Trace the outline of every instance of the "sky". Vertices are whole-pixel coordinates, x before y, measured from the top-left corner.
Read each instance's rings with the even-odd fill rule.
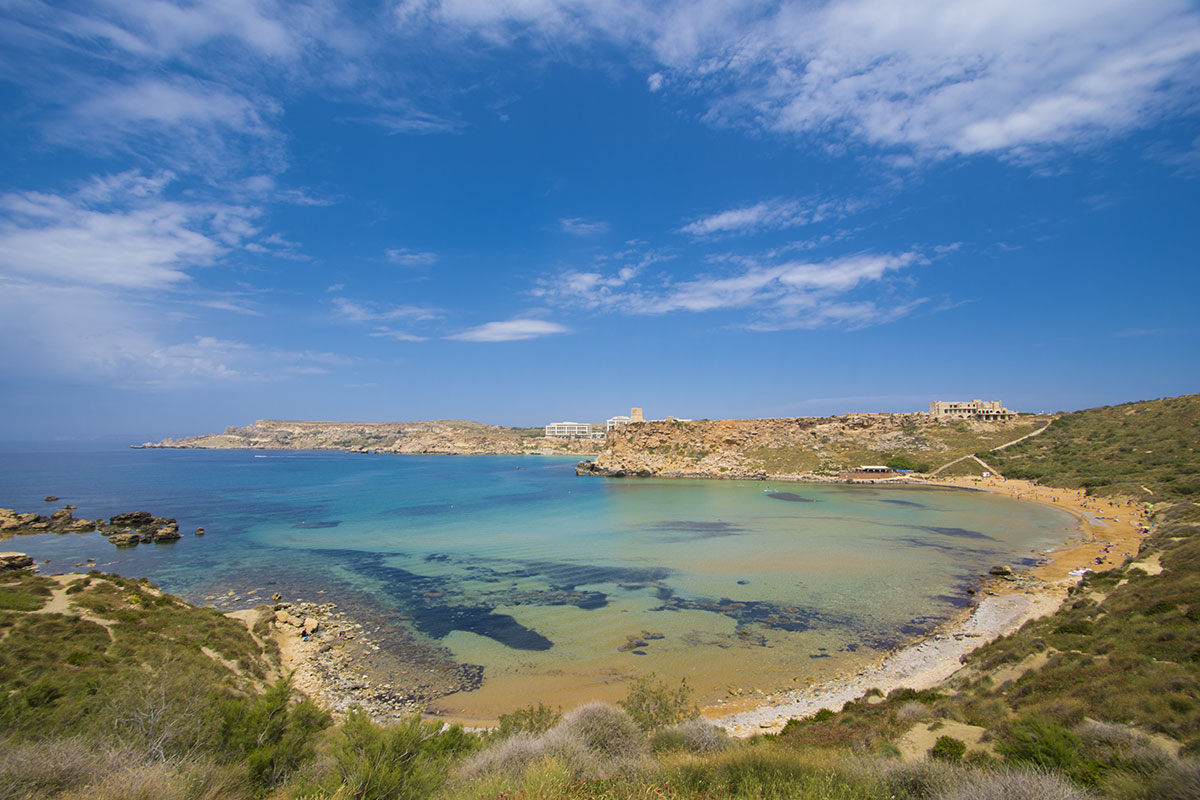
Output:
[[[149,439],[212,432],[264,418],[381,421],[468,419],[508,426],[602,420],[639,405],[648,417],[721,418],[925,410],[930,400],[998,399],[1018,411],[1068,410],[1200,391],[1200,7],[1186,0],[860,0],[748,2],[741,0],[86,0],[0,0],[0,439]]]

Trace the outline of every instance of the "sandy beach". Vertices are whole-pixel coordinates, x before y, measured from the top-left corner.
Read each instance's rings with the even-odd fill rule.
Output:
[[[932,633],[849,673],[801,688],[764,696],[738,697],[703,709],[703,714],[738,737],[777,731],[791,718],[810,715],[823,708],[835,710],[873,688],[888,692],[899,687],[928,688],[943,682],[961,667],[961,658],[980,645],[1020,628],[1026,621],[1053,613],[1085,570],[1108,570],[1136,557],[1146,521],[1140,505],[1089,497],[1077,491],[1044,487],[1028,482],[993,478],[956,478],[919,484],[993,492],[1060,508],[1076,516],[1080,527],[1056,550],[1036,553],[1040,565],[1029,570],[994,578],[978,589],[978,603]],[[304,612],[321,620],[320,631],[306,639],[295,625],[276,624],[276,637],[282,653],[284,670],[292,672],[297,686],[321,706],[338,714],[354,704],[363,706],[381,721],[415,711],[420,705],[364,671],[360,656],[377,647],[363,629],[328,606],[300,604]],[[486,724],[476,720],[463,720],[472,725]]]
[[[808,716],[826,707],[835,711],[874,688],[886,693],[897,688],[930,689],[952,676],[961,666],[963,657],[979,646],[1019,629],[1025,622],[1056,612],[1069,588],[1080,580],[1084,570],[1104,571],[1136,558],[1147,522],[1141,504],[1089,497],[1080,491],[1043,487],[1032,482],[994,478],[956,478],[921,484],[963,488],[1006,494],[1023,500],[1051,505],[1073,514],[1080,522],[1078,531],[1059,549],[1046,553],[1042,563],[1028,572],[992,581],[982,592],[982,600],[963,617],[949,622],[932,635],[897,650],[854,674],[768,697],[747,708],[724,704],[704,709],[705,715],[737,737],[778,731],[790,718]]]

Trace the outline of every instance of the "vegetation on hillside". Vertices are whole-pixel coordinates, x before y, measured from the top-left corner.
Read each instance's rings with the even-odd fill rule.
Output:
[[[980,454],[1007,477],[1035,480],[1048,485],[1087,489],[1089,493],[1144,498],[1187,498],[1200,494],[1200,393],[1178,397],[1122,404],[1064,414],[1054,421],[1046,432],[1003,450]]]
[[[929,420],[907,422],[900,436],[884,437],[850,431],[839,438],[821,442],[802,440],[792,444],[744,447],[741,452],[752,469],[771,475],[793,475],[809,473],[831,475],[866,464],[876,464],[920,472],[927,472],[963,456],[990,449],[1015,440],[1044,427],[1051,419],[1047,417],[1023,416],[1010,422],[981,424],[963,421],[949,422]],[[675,449],[668,454],[678,458],[698,460],[708,454],[709,449]]]

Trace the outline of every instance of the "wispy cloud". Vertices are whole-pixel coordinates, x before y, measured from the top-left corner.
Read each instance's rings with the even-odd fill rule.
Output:
[[[524,340],[546,336],[569,333],[571,329],[559,324],[539,319],[512,319],[514,320],[489,322],[447,337],[454,340],[474,342],[500,342]]]
[[[667,6],[646,0],[614,4],[608,0],[531,0],[517,3],[476,0],[405,0],[394,7],[400,31],[415,34],[433,25],[478,36],[498,46],[542,41],[550,48],[593,40],[632,46],[662,66],[647,81],[652,91],[677,82],[709,103],[708,119],[714,123],[763,128],[800,135],[831,146],[850,138],[886,148],[904,148],[928,157],[987,152],[1023,156],[1044,147],[1075,147],[1145,126],[1195,100],[1195,62],[1200,53],[1200,18],[1193,4],[1174,0],[1072,0],[1014,5],[1007,0],[934,0],[898,11],[893,0],[833,0],[827,3],[689,0]]]
[[[400,248],[386,250],[387,260],[392,263],[407,267],[418,267],[429,266],[437,262],[438,256],[435,252],[417,251],[409,249]]]
[[[396,341],[411,342],[417,342],[426,341],[428,337],[419,336],[385,326],[380,326],[367,335],[376,338],[384,338]]]
[[[353,301],[343,297],[335,297],[332,301],[336,314],[350,321],[358,322],[384,321],[402,319],[417,321],[425,321],[440,318],[444,313],[438,308],[408,305],[386,305],[369,302]]]
[[[750,233],[766,229],[778,230],[818,223],[830,219],[840,219],[860,207],[861,203],[842,200],[803,201],[784,199],[772,199],[758,202],[752,205],[730,209],[698,218],[681,228],[681,232],[699,237],[723,234]]]
[[[610,229],[609,223],[602,221],[589,220],[581,218],[561,218],[560,223],[561,231],[574,235],[583,236],[587,236],[607,233]]]
[[[274,381],[312,370],[327,371],[330,366],[347,361],[333,354],[289,351],[206,334],[180,336],[174,324],[163,324],[162,299],[155,295],[142,296],[107,286],[69,285],[56,281],[47,283],[0,275],[0,360],[9,369],[27,375],[66,378],[74,383],[169,389],[231,381],[252,382]]]
[[[213,263],[230,249],[255,243],[259,233],[256,208],[224,204],[183,202],[165,199],[162,193],[173,177],[168,173],[147,177],[135,171],[94,179],[72,194],[60,195],[36,192],[0,194],[0,207],[8,217],[0,223],[0,274],[21,275],[79,283],[143,289],[160,288],[188,281],[188,269]]]
[[[751,316],[743,327],[755,330],[832,326],[861,327],[897,319],[915,309],[925,299],[860,298],[853,293],[918,264],[927,263],[928,258],[916,250],[894,254],[862,253],[821,262],[791,261],[779,264],[760,264],[755,259],[738,258],[735,271],[723,274],[705,274],[682,280],[666,277],[655,280],[639,280],[636,271],[626,269],[614,274],[569,270],[540,281],[532,293],[542,299],[596,310],[641,315],[656,315],[677,312],[749,311]]]
[[[355,120],[380,126],[392,134],[424,135],[459,132],[466,127],[465,123],[431,113],[413,109],[401,112],[383,112]]]

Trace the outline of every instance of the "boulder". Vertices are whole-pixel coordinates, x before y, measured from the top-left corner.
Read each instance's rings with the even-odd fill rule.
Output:
[[[194,532],[194,535],[199,536],[203,536],[205,533],[205,527],[197,527]]]
[[[142,539],[140,534],[132,532],[120,533],[108,537],[108,541],[119,547],[129,547],[137,545]]]
[[[320,625],[319,620],[309,617],[303,621],[303,629],[302,631],[304,635],[310,635],[316,632]]]
[[[136,511],[119,514],[114,516],[110,520],[110,524],[117,527],[142,528],[152,525],[155,521],[155,517],[148,512],[142,511]]]
[[[53,521],[69,520],[72,518],[72,514],[70,510],[63,508],[65,509],[59,509],[55,511],[50,515]]]
[[[275,619],[276,623],[281,625],[284,624],[298,627],[302,625],[302,621],[285,610],[280,609],[275,612]]]
[[[996,576],[1006,576],[1013,575],[1013,570],[1010,566],[1004,565],[998,565],[993,567],[989,570],[989,574]]]
[[[33,567],[34,563],[33,559],[25,554],[16,552],[0,552],[0,570],[6,571],[11,570],[27,569]]]
[[[57,502],[60,498],[52,495],[48,495],[44,497],[44,502]]]
[[[178,525],[162,527],[156,530],[153,535],[153,541],[158,542],[166,542],[178,540],[183,537],[178,530]]]
[[[81,534],[90,532],[96,530],[96,522],[85,519],[73,519],[63,526],[64,532]]]

